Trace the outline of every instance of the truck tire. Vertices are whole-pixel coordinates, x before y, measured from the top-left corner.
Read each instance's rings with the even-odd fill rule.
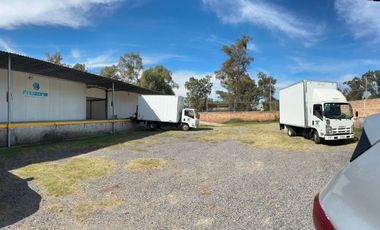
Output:
[[[160,125],[156,122],[149,122],[148,125],[149,129],[157,129],[159,126]]]
[[[183,125],[182,123],[181,129],[184,131],[189,131],[190,129],[189,125],[185,123]]]
[[[321,144],[322,141],[320,137],[319,136],[318,132],[315,130],[313,133],[313,139],[316,145],[317,144]]]
[[[296,135],[296,133],[292,127],[288,126],[287,125],[288,135],[292,137]]]

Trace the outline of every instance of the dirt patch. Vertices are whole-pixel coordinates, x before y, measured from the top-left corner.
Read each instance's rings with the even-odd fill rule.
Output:
[[[124,202],[122,200],[114,198],[104,200],[100,201],[84,201],[79,203],[73,210],[73,215],[75,220],[79,222],[83,222],[84,221],[92,215],[96,213],[96,212],[103,211],[112,210],[113,208],[121,206]]]

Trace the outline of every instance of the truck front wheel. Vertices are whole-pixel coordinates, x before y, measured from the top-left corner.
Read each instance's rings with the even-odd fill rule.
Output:
[[[184,131],[189,131],[190,129],[189,125],[185,123],[183,125],[182,123],[181,129]]]
[[[291,136],[296,136],[296,133],[292,127],[288,126],[287,127],[288,135]]]
[[[316,145],[317,144],[321,144],[322,141],[320,137],[319,136],[318,132],[315,130],[313,133],[313,139]]]
[[[156,122],[149,122],[148,125],[149,129],[156,129],[160,128],[160,124]]]

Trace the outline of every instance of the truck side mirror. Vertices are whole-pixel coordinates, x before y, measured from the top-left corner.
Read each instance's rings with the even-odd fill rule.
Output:
[[[359,112],[357,110],[355,113],[355,117],[358,117],[359,116]]]

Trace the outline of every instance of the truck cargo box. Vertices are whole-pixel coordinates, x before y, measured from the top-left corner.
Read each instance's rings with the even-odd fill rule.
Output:
[[[137,120],[150,121],[165,122],[172,123],[176,123],[180,122],[181,114],[182,110],[184,107],[184,98],[179,96],[163,95],[142,95],[138,97]]]
[[[342,97],[337,89],[337,85],[335,82],[313,81],[301,81],[280,90],[279,94],[280,108],[280,124],[288,125],[290,126],[306,128],[310,126],[312,118],[313,112],[313,102],[315,101],[322,102],[326,100],[332,100],[342,102],[346,101],[344,97]]]

